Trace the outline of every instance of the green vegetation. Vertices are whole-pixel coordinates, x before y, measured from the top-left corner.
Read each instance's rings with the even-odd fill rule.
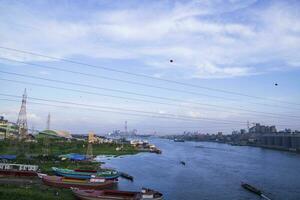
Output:
[[[43,173],[51,173],[51,167],[56,167],[74,169],[78,168],[83,169],[92,169],[96,170],[100,164],[98,163],[87,161],[73,162],[75,161],[66,160],[62,161],[58,156],[64,154],[74,153],[85,154],[87,150],[87,142],[83,141],[68,141],[60,139],[48,138],[48,156],[42,156],[45,152],[45,141],[41,138],[34,142],[23,142],[16,140],[6,140],[0,142],[0,154],[13,154],[17,155],[17,160],[13,161],[16,163],[31,164],[38,165]],[[128,154],[135,154],[139,152],[128,144],[124,144],[123,150],[118,151],[115,149],[121,145],[113,143],[111,144],[93,144],[93,155],[111,155],[116,156]]]
[[[29,155],[42,155],[45,150],[45,144],[43,139],[38,139],[37,142],[23,142],[16,140],[7,140],[0,142],[0,154],[13,154],[18,155],[22,154]],[[64,154],[73,153],[86,154],[87,148],[87,142],[83,141],[65,141],[67,140],[48,138],[48,145],[49,155],[56,156]],[[117,155],[135,154],[139,151],[135,149],[129,144],[124,144],[124,147],[120,152],[115,149],[121,145],[114,143],[109,144],[93,144],[93,155],[114,155],[119,156]]]
[[[33,185],[20,186],[16,187],[15,185],[1,185],[0,190],[0,199],[3,200],[73,200],[75,199],[71,191],[66,189],[60,189],[52,188],[45,186],[41,185],[37,186]]]

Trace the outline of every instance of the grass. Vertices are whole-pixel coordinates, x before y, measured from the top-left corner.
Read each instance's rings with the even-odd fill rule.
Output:
[[[58,158],[58,156],[63,154],[74,153],[85,154],[87,150],[87,143],[84,141],[69,141],[54,139],[49,139],[48,142],[49,146],[48,151],[48,156],[46,157],[40,156],[45,152],[45,148],[44,141],[40,139],[36,142],[23,142],[16,140],[10,140],[0,141],[0,154],[12,154],[17,155],[17,160],[14,161],[15,163],[32,164],[38,165],[43,173],[48,173],[52,172],[51,167],[67,168],[72,169],[78,168],[83,169],[92,169],[96,170],[101,164],[93,162],[76,162],[68,160],[63,161]],[[120,151],[115,150],[120,144],[111,143],[113,144],[93,144],[93,155],[111,155],[116,156],[130,154],[135,154],[139,152],[128,144],[124,144],[124,148]]]
[[[6,185],[1,185],[0,188],[0,199],[3,200],[74,200],[75,198],[70,190],[64,189],[60,189],[52,188],[45,186],[28,185],[24,186]]]
[[[39,139],[36,143],[32,142],[26,143],[16,140],[10,140],[0,141],[0,154],[15,154],[17,155],[21,153],[27,155],[42,155],[45,150],[45,146],[43,140]],[[57,156],[63,154],[74,153],[85,154],[87,150],[87,142],[83,141],[69,141],[54,139],[49,139],[49,155]],[[93,144],[93,155],[114,155],[119,156],[117,155],[135,154],[139,152],[135,149],[129,144],[124,144],[124,147],[122,151],[118,151],[115,149],[121,145],[114,143],[109,144]]]

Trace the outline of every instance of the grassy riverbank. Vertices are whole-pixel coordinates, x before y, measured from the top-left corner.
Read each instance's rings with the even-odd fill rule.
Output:
[[[47,173],[51,172],[51,167],[57,167],[73,169],[77,168],[84,169],[97,169],[100,164],[95,162],[87,161],[73,162],[75,161],[66,160],[62,161],[58,156],[63,154],[76,153],[82,154],[86,154],[87,148],[87,142],[83,141],[70,141],[54,139],[48,139],[48,147],[46,151],[46,146],[44,140],[40,139],[35,142],[24,142],[17,140],[10,140],[0,141],[0,154],[10,154],[17,155],[17,159],[13,161],[14,163],[31,164],[38,165],[43,173]],[[116,148],[121,146],[115,143],[108,144],[93,144],[93,155],[107,155],[118,156],[122,155],[135,154],[140,152],[128,144],[124,144],[122,150],[117,151]],[[43,156],[44,152],[49,152],[47,156]]]
[[[86,141],[76,141],[74,140],[70,141],[55,139],[48,139],[47,146],[44,139],[40,139],[30,142],[25,142],[17,140],[8,140],[0,141],[0,154],[10,154],[18,156],[15,160],[9,161],[13,163],[38,165],[41,172],[43,173],[52,174],[51,168],[55,167],[73,169],[82,169],[97,170],[101,163],[89,161],[80,161],[62,160],[58,155],[73,153],[86,154],[88,145]],[[40,182],[36,183],[29,182],[18,177],[16,182],[10,179],[6,180],[0,178],[0,199],[3,200],[59,200],[64,200],[75,199],[75,198],[70,190],[52,188],[44,185]],[[129,144],[124,144],[122,150],[116,150],[116,148],[121,146],[120,144],[112,143],[110,144],[93,144],[92,147],[94,156],[99,155],[105,155],[118,156],[138,153],[139,151],[135,149]]]
[[[22,154],[29,155],[40,155],[45,153],[46,147],[44,141],[41,139],[36,142],[23,142],[16,140],[10,140],[0,141],[0,154],[13,154],[18,155]],[[55,156],[63,154],[73,153],[86,154],[87,148],[87,142],[83,141],[69,141],[54,139],[48,140],[48,155]],[[135,149],[129,144],[123,144],[124,148],[120,151],[115,150],[117,149],[115,148],[120,147],[120,144],[112,143],[110,144],[106,143],[104,144],[93,144],[93,155],[114,155],[119,156],[117,155],[135,154],[139,151]]]
[[[0,199],[3,200],[74,200],[75,198],[72,193],[71,191],[72,190],[51,188],[46,186],[40,185],[39,186],[35,185],[25,185],[16,187],[16,185],[9,185],[5,184],[7,185],[1,185],[0,188]]]

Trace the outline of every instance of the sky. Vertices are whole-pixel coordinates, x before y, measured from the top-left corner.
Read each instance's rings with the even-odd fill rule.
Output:
[[[247,128],[247,124],[260,123],[267,125],[275,125],[280,129],[288,128],[300,130],[300,78],[300,2],[296,0],[201,0],[180,1],[162,0],[153,1],[144,0],[104,0],[70,1],[0,0],[0,114],[12,121],[16,121],[21,104],[21,97],[26,87],[28,96],[27,115],[29,126],[42,130],[46,128],[47,115],[51,112],[51,129],[67,130],[73,133],[85,133],[93,131],[99,134],[104,134],[117,129],[124,130],[124,122],[128,121],[128,130],[137,129],[139,134],[173,134],[185,131],[199,131],[203,133],[214,133],[221,131],[227,134],[236,129]],[[32,52],[36,54],[25,53],[20,51]]]

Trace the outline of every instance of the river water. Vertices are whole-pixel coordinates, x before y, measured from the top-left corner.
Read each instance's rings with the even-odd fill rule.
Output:
[[[300,200],[300,154],[243,146],[232,146],[225,144],[202,142],[174,142],[170,140],[156,138],[148,140],[164,152],[160,155],[148,153],[142,153],[135,155],[112,158],[101,158],[100,160],[106,162],[105,166],[115,168],[134,176],[134,182],[120,179],[118,188],[121,190],[139,190],[143,187],[151,188],[159,191],[164,194],[165,199],[174,200],[250,200],[261,199],[257,196],[240,187],[241,180],[256,186],[264,191],[271,199],[278,200]],[[184,161],[187,165],[180,164],[180,161]]]

